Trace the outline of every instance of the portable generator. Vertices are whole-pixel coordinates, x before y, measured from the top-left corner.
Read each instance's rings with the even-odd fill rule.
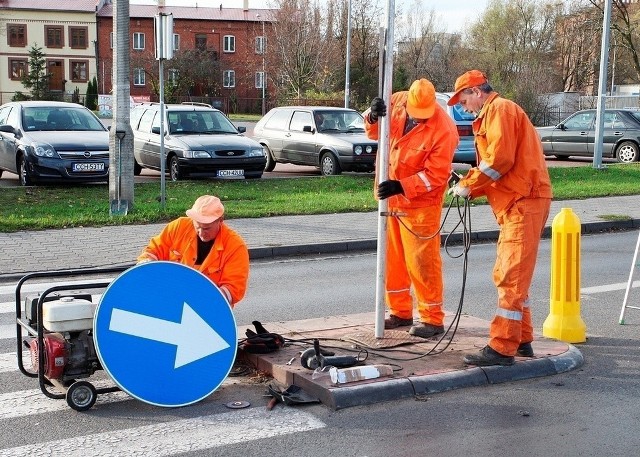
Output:
[[[95,348],[93,337],[93,321],[97,304],[92,302],[92,296],[89,290],[104,290],[110,282],[99,281],[80,284],[63,284],[49,288],[41,293],[34,295],[28,295],[22,300],[21,289],[26,281],[37,278],[65,277],[117,273],[124,271],[126,267],[116,268],[55,271],[25,275],[19,282],[16,288],[17,344],[18,367],[24,375],[38,378],[42,392],[48,397],[56,399],[66,398],[67,404],[76,411],[85,411],[92,407],[97,399],[97,394],[118,391],[118,387],[97,388],[91,383],[81,379],[90,377],[98,370],[102,370]],[[31,361],[31,370],[25,369],[22,351],[24,346],[28,349]],[[52,392],[51,386],[65,393]]]

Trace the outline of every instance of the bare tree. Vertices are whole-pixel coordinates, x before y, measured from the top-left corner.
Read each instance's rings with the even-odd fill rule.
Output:
[[[562,16],[562,5],[550,0],[537,1],[533,0],[492,0],[480,20],[472,26],[466,41],[470,44],[469,66],[478,68],[485,71],[493,85],[504,95],[515,100],[531,115],[541,110],[538,95],[549,92],[551,88],[560,87],[559,79],[554,67],[554,38],[558,21]]]
[[[637,2],[632,2],[628,0],[612,0],[612,16],[611,27],[614,37],[614,45],[619,53],[620,71],[619,75],[624,74],[625,68],[624,61],[629,62],[632,71],[627,73],[635,83],[640,79],[640,4]],[[602,14],[604,6],[602,0],[588,0],[590,4],[596,7]]]
[[[322,58],[324,46],[322,22],[319,7],[308,0],[277,0],[277,8],[274,12],[274,18],[273,27],[274,31],[273,46],[283,84],[287,87],[289,92],[300,98],[307,89],[314,87],[314,82],[318,73],[322,67]]]
[[[593,82],[597,78],[598,70],[600,34],[602,20],[596,9],[582,1],[570,3],[562,19],[558,22],[555,47],[563,91],[572,91],[590,93],[593,89]]]
[[[396,63],[397,69],[396,79],[404,78],[403,87],[396,87],[406,89],[411,82],[417,79],[426,78],[430,80],[439,91],[447,91],[452,86],[455,79],[464,69],[460,66],[460,35],[447,33],[443,23],[433,9],[425,12],[423,8],[421,0],[414,0],[401,20],[397,21],[398,46]]]

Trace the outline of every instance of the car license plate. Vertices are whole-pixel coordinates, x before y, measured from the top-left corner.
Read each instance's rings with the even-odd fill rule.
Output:
[[[241,170],[218,170],[218,177],[233,177],[244,176],[244,170],[240,169]]]
[[[89,172],[104,171],[104,162],[92,162],[90,163],[72,163],[72,172]]]

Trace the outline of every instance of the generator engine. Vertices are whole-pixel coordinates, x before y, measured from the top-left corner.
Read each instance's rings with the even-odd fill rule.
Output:
[[[44,376],[50,380],[58,381],[65,385],[79,378],[89,377],[97,370],[101,368],[95,349],[93,338],[93,319],[96,307],[92,302],[89,294],[73,296],[52,296],[43,303],[42,316],[42,326],[45,331],[43,338],[43,354],[38,353],[38,338],[31,338],[25,342],[29,349],[33,372],[39,372],[39,358],[44,357]],[[25,305],[25,315],[31,324],[37,324],[37,297],[27,297]]]

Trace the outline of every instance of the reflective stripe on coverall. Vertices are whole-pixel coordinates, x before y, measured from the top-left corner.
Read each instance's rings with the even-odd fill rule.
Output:
[[[528,294],[534,271],[540,238],[548,217],[552,195],[551,184],[538,134],[524,111],[515,103],[492,93],[486,101],[473,125],[479,166],[472,169],[459,184],[469,188],[473,197],[486,195],[500,227],[500,233],[497,245],[497,257],[493,272],[493,280],[498,292],[498,308],[491,323],[489,346],[502,355],[515,356],[519,344],[533,341],[533,330],[530,310],[528,306]]]
[[[201,265],[195,266],[197,255],[197,234],[192,221],[189,217],[180,217],[167,225],[160,234],[152,238],[147,246],[138,258],[138,262],[148,260],[161,260],[177,262],[191,267],[201,272],[214,282],[219,287],[225,287],[229,292],[231,296],[227,298],[232,307],[243,298],[246,292],[249,272],[249,256],[247,247],[240,235],[223,223],[221,223],[219,232],[209,253]]]
[[[443,297],[442,264],[440,253],[440,234],[435,232],[439,229],[444,194],[450,174],[453,155],[459,140],[455,124],[440,106],[436,106],[435,114],[425,123],[419,123],[404,136],[404,129],[407,118],[405,107],[408,92],[399,92],[392,95],[390,112],[389,167],[389,179],[400,181],[405,193],[388,198],[389,211],[400,215],[388,219],[387,232],[386,277],[386,298],[391,314],[403,319],[413,318],[413,300],[411,294],[411,285],[417,301],[417,308],[422,322],[438,326],[443,325],[444,313],[442,309]],[[365,129],[370,139],[378,140],[378,123],[370,124],[365,114]]]

